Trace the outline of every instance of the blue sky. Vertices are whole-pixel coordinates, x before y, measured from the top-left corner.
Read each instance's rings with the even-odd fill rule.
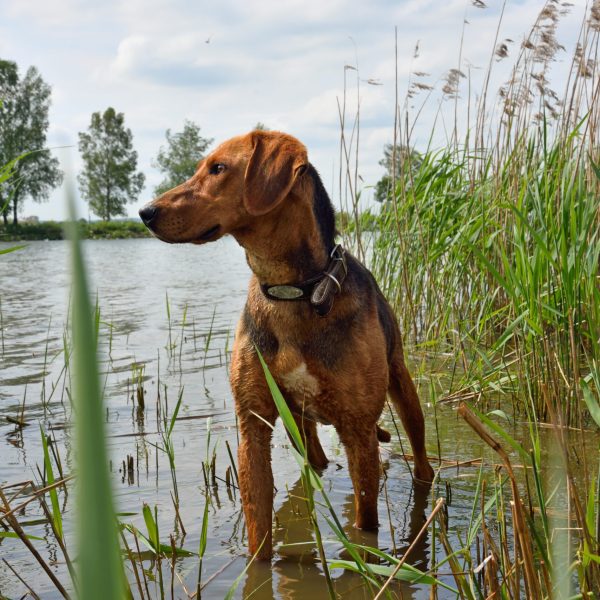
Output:
[[[307,145],[310,157],[336,200],[340,129],[337,103],[343,95],[344,74],[351,88],[347,104],[350,121],[356,112],[356,72],[344,66],[358,66],[361,116],[359,166],[366,202],[383,169],[378,165],[384,144],[392,140],[394,113],[394,26],[398,26],[399,92],[402,104],[411,72],[420,71],[430,74],[422,80],[436,88],[421,115],[413,140],[417,146],[425,144],[440,102],[444,77],[450,68],[457,67],[463,20],[467,18],[461,66],[471,77],[475,91],[491,57],[502,1],[486,0],[487,9],[476,8],[470,0],[373,0],[366,2],[335,0],[266,0],[213,2],[173,0],[0,0],[0,58],[17,61],[22,71],[35,64],[53,89],[49,146],[77,145],[77,132],[87,129],[91,113],[111,106],[123,113],[132,131],[141,169],[147,176],[147,186],[140,198],[128,207],[131,215],[152,196],[152,189],[162,177],[151,167],[168,127],[177,132],[187,118],[199,123],[203,133],[219,142],[250,129],[259,121],[297,136]],[[507,1],[499,39],[510,38],[508,59],[494,65],[493,89],[509,76],[510,61],[544,4],[541,0]],[[586,3],[575,0],[570,14],[561,19],[559,38],[567,50],[558,54],[553,84],[560,96]],[[27,201],[23,215],[37,214],[44,219],[64,219],[63,194],[57,191],[45,205]],[[443,120],[436,125],[436,144],[444,144]],[[412,100],[415,114],[424,99],[423,93]],[[77,170],[80,163],[75,146],[70,160]],[[451,115],[454,105],[446,100],[441,109]],[[87,208],[80,202],[82,216],[87,216]],[[419,44],[419,57],[414,59],[415,44]]]

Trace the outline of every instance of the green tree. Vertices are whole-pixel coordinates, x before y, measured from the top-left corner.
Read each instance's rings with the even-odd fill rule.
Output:
[[[18,158],[13,167],[11,178],[0,183],[0,211],[3,215],[4,225],[8,224],[8,213],[12,205],[13,223],[18,224],[18,214],[26,197],[30,197],[37,202],[47,199],[52,189],[60,184],[62,177],[58,160],[45,148],[48,125],[48,113],[50,105],[51,88],[44,81],[35,67],[30,67],[22,80],[15,62],[0,60],[0,165],[6,165]]]
[[[374,199],[379,202],[387,201],[390,197],[392,192],[394,165],[395,163],[395,180],[397,182],[409,172],[416,173],[420,168],[423,161],[422,157],[419,152],[402,145],[396,145],[396,152],[394,157],[394,148],[393,144],[386,144],[384,147],[384,158],[378,162],[386,171],[384,175],[377,183],[375,187]]]
[[[187,180],[194,174],[198,163],[203,157],[207,149],[214,139],[201,137],[200,127],[192,121],[185,120],[183,131],[173,134],[169,128],[166,132],[167,147],[161,147],[153,166],[161,171],[166,176],[163,180],[154,190],[156,195],[160,195]]]
[[[145,177],[143,173],[137,171],[137,153],[133,148],[133,137],[130,129],[124,127],[124,113],[118,113],[110,106],[103,114],[99,112],[93,113],[88,132],[79,132],[79,150],[83,159],[84,167],[78,178],[81,195],[87,201],[92,212],[106,221],[110,221],[113,216],[126,215],[125,205],[136,200],[144,185]]]

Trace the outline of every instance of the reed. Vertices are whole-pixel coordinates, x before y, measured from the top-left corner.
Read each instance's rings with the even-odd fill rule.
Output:
[[[177,401],[170,419],[168,417],[168,411],[166,406],[163,415],[163,426],[160,432],[163,444],[161,450],[165,452],[168,458],[172,480],[175,504],[178,509],[179,505],[179,493],[177,483],[175,456],[175,448],[173,443],[172,434],[181,405],[183,397],[183,388],[181,388],[178,395]]]
[[[453,375],[444,395],[434,394],[434,406],[468,400],[476,404],[459,410],[476,433],[500,455],[502,466],[490,497],[484,495],[491,486],[487,477],[480,482],[481,518],[476,519],[475,505],[466,544],[453,549],[442,525],[435,531],[462,597],[567,597],[577,591],[583,598],[600,588],[598,561],[585,557],[592,546],[598,551],[600,511],[598,505],[597,456],[591,458],[584,428],[594,427],[600,420],[599,341],[600,173],[597,136],[600,114],[598,99],[600,73],[596,54],[600,37],[600,5],[593,1],[584,17],[562,98],[550,88],[551,65],[561,46],[555,35],[565,7],[551,1],[544,4],[539,16],[516,53],[510,79],[494,93],[490,84],[496,62],[507,58],[507,43],[496,41],[480,89],[458,69],[451,69],[439,96],[439,119],[452,112],[454,121],[445,140],[432,133],[425,148],[417,149],[411,139],[424,105],[412,116],[409,103],[425,90],[429,101],[436,96],[431,87],[418,86],[421,74],[413,73],[403,108],[396,100],[394,154],[388,197],[377,211],[370,209],[357,216],[358,189],[341,188],[340,202],[355,217],[344,233],[345,243],[361,252],[396,309],[408,346],[438,361]],[[515,418],[526,421],[528,436],[518,443],[497,417],[505,419],[508,402]],[[553,442],[546,445],[539,431],[543,425],[554,431]],[[355,162],[346,158],[341,169],[351,181]],[[515,463],[525,477],[515,477]],[[484,547],[485,563],[476,559]],[[342,144],[350,137],[342,131]]]
[[[173,351],[175,347],[172,336],[171,308],[168,293],[168,291],[165,291],[165,301],[167,318],[168,326],[168,342],[166,347],[168,355],[171,356]]]
[[[401,162],[395,187],[377,215],[367,214],[371,227],[369,262],[384,290],[396,307],[407,339],[413,344],[457,348],[456,363],[463,373],[461,390],[503,394],[521,398],[520,409],[532,411],[531,418],[548,419],[545,393],[561,413],[565,424],[582,427],[581,380],[589,380],[589,364],[598,359],[599,292],[597,282],[600,241],[598,230],[599,159],[597,155],[598,107],[596,58],[598,25],[591,17],[585,21],[572,63],[570,81],[558,113],[548,99],[556,96],[545,79],[547,64],[538,64],[539,54],[550,50],[545,43],[549,26],[561,17],[550,2],[527,38],[514,64],[512,80],[498,91],[497,105],[503,114],[492,118],[480,100],[479,112],[471,114],[463,139],[454,134],[442,149],[426,148],[415,161],[413,150]],[[396,137],[412,150],[411,132],[415,125],[406,112]],[[356,246],[361,232],[355,228],[349,241]],[[486,88],[478,91],[479,98],[492,95]]]

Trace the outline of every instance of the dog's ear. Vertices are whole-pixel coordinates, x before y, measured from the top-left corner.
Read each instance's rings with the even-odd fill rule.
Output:
[[[306,148],[296,139],[286,135],[274,132],[252,132],[251,136],[253,145],[253,151],[246,169],[243,197],[244,206],[249,213],[254,216],[264,215],[274,208],[288,195],[295,183],[297,178],[306,170],[308,163]]]

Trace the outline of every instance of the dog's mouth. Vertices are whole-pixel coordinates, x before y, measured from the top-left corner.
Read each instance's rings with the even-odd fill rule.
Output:
[[[202,242],[206,242],[211,240],[215,238],[220,231],[221,226],[217,224],[207,230],[194,240],[195,243]]]

